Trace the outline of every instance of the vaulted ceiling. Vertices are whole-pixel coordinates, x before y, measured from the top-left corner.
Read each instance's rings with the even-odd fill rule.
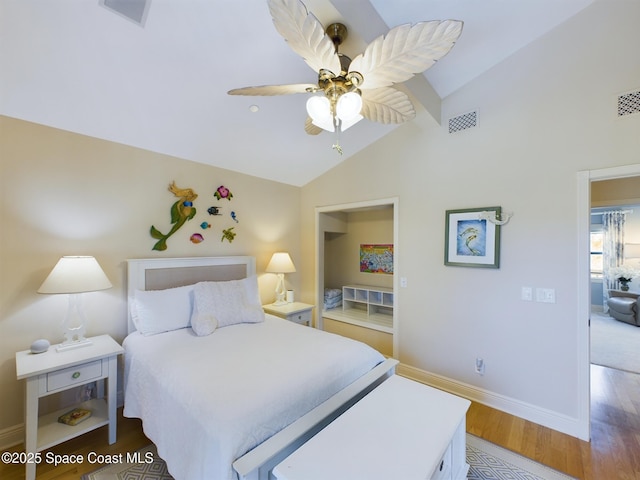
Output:
[[[304,130],[306,97],[302,95],[271,97],[235,97],[227,95],[229,89],[246,86],[294,83],[315,83],[317,76],[288,46],[274,28],[265,0],[148,0],[143,23],[136,23],[104,6],[105,0],[0,0],[0,114],[298,186],[303,185],[398,127],[362,121],[342,134],[343,156],[332,150],[333,133],[308,136]],[[325,26],[338,20],[349,28],[349,37],[340,50],[354,58],[370,41],[397,25],[427,20],[457,19],[465,21],[462,35],[450,53],[430,69],[405,84],[419,111],[440,122],[440,100],[591,4],[595,0],[393,0],[309,0],[304,2]],[[132,0],[110,0],[116,4]]]

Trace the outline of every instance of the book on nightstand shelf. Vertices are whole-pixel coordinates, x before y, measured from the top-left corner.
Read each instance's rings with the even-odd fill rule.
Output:
[[[85,420],[90,417],[92,413],[91,410],[84,409],[80,408],[76,408],[62,415],[58,418],[58,422],[73,426]]]

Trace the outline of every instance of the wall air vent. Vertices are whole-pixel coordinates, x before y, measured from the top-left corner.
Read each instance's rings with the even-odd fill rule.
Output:
[[[144,26],[151,0],[100,0],[99,4],[116,13],[128,19],[141,26]]]
[[[478,116],[477,111],[472,111],[449,119],[448,125],[449,133],[453,133],[457,132],[471,128],[476,127],[478,122]]]
[[[618,96],[618,117],[621,117],[629,115],[636,114],[640,113],[640,91],[635,91]]]

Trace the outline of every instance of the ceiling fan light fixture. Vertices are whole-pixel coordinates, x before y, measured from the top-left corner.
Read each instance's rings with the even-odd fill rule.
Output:
[[[349,92],[339,96],[336,107],[336,114],[343,122],[347,121],[357,116],[359,116],[361,111],[363,102],[361,96],[356,92]]]
[[[461,34],[463,22],[456,20],[435,20],[401,25],[393,28],[385,35],[381,35],[368,44],[363,52],[351,59],[337,50],[347,35],[347,29],[343,24],[335,23],[324,29],[316,17],[308,11],[302,0],[266,0],[275,26],[295,53],[299,54],[313,71],[318,75],[317,84],[268,85],[229,90],[229,95],[277,95],[324,92],[324,95],[314,96],[307,101],[307,111],[309,115],[305,123],[305,131],[311,135],[316,135],[323,129],[335,133],[336,140],[332,148],[342,154],[342,149],[339,142],[340,133],[364,118],[381,123],[402,123],[415,117],[416,113],[409,96],[393,87],[424,71],[449,52]]]
[[[321,95],[312,96],[308,99],[306,104],[307,112],[311,118],[313,124],[327,131],[334,132],[337,126],[343,132],[364,118],[360,113],[362,108],[362,99],[358,92],[349,92],[344,94],[340,95],[335,105],[335,115],[332,108],[331,101],[328,97]]]
[[[325,130],[333,132],[335,130],[331,108],[330,100],[325,95],[314,95],[307,100],[306,104],[307,112],[311,118],[313,124]]]
[[[340,130],[343,132],[363,119],[363,115],[357,114],[356,115],[347,119],[340,119]]]

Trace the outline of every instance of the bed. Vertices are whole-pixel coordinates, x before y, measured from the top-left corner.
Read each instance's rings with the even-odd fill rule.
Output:
[[[255,274],[255,258],[246,256],[128,260],[129,334],[125,340],[125,416],[142,419],[144,432],[153,442],[176,480],[264,480],[272,478],[272,468],[367,393],[393,374],[397,362],[382,355],[364,344],[265,314],[260,307]],[[192,322],[185,324],[187,314]]]

